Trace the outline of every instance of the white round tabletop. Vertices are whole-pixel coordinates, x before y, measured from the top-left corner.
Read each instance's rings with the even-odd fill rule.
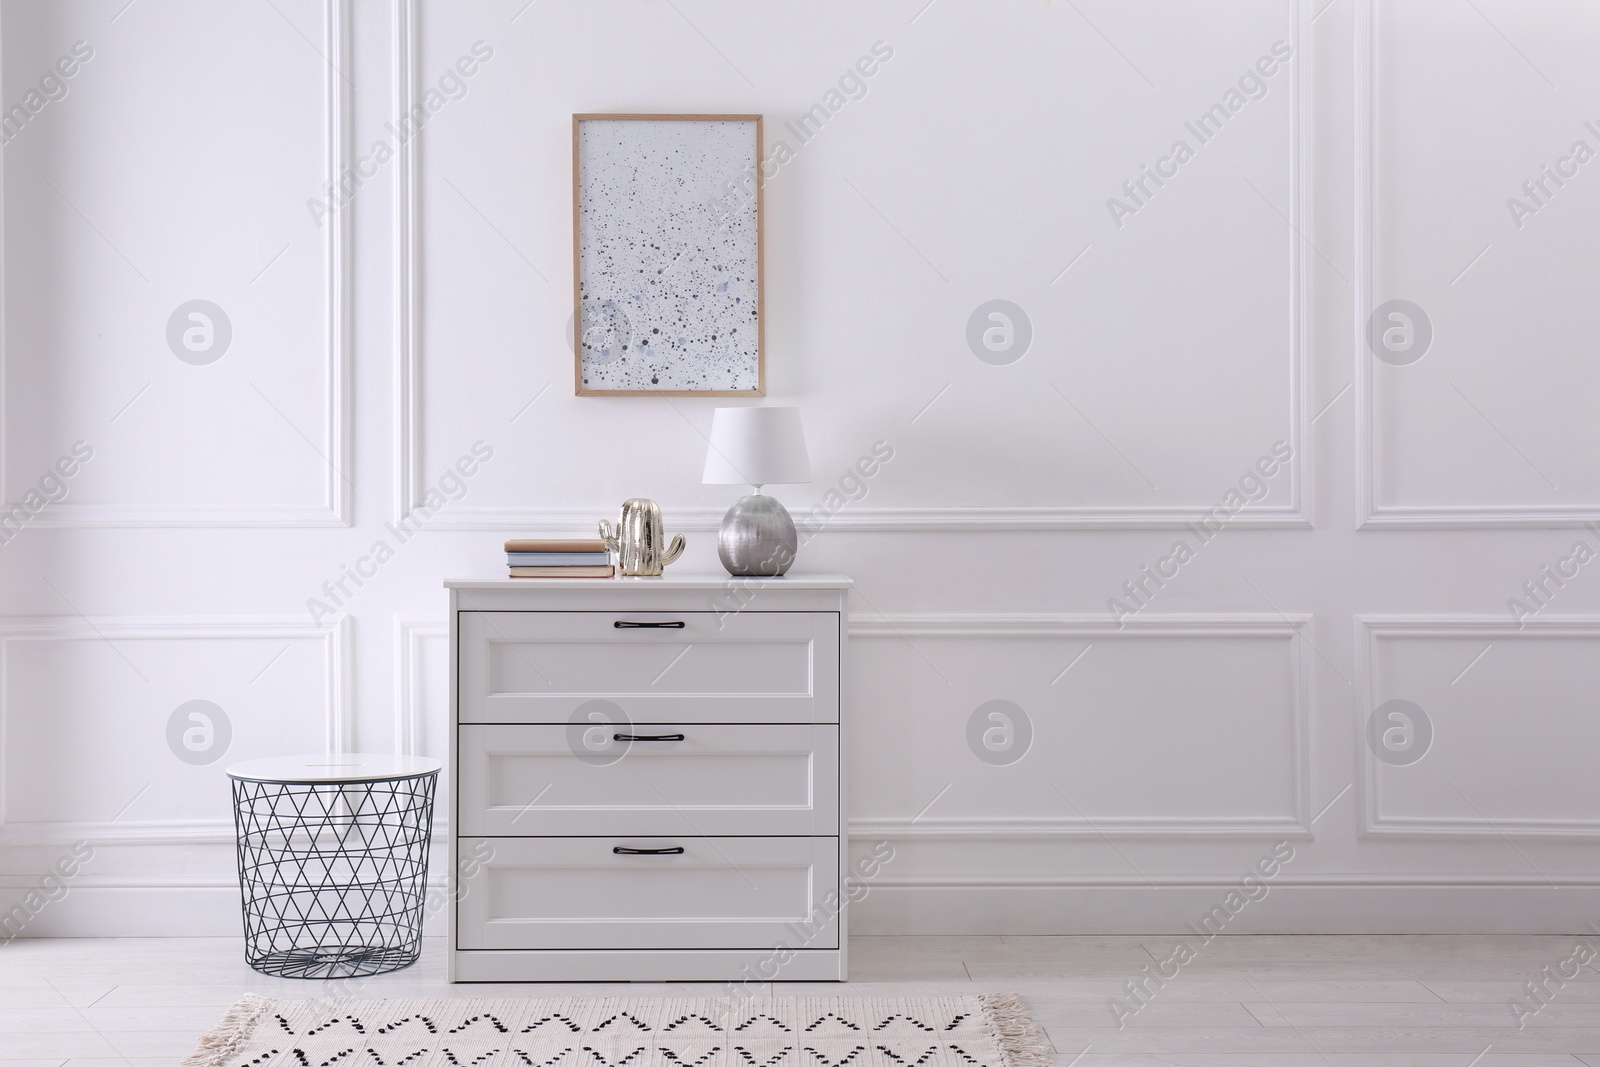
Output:
[[[331,783],[391,780],[412,777],[440,770],[443,765],[437,760],[424,757],[381,754],[342,754],[338,755],[303,755],[258,759],[230,765],[226,772],[230,778],[275,783]]]

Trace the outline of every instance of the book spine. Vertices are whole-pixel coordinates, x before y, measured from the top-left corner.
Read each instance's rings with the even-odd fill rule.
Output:
[[[603,566],[611,563],[609,552],[511,552],[507,554],[509,565],[518,566]]]
[[[505,552],[576,552],[589,553],[606,551],[606,544],[598,539],[513,539],[505,542],[504,547]]]
[[[607,578],[614,577],[614,568],[610,566],[576,567],[570,566],[562,567],[514,566],[509,568],[511,578]]]

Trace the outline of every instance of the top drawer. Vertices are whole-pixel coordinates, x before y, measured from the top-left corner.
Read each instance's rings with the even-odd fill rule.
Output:
[[[735,723],[837,722],[839,690],[839,614],[831,612],[463,612],[459,613],[459,722],[489,723],[612,722],[618,713],[632,722]]]

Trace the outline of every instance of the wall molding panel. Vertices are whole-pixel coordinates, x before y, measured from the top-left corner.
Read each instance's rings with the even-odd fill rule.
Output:
[[[1311,839],[1310,785],[1313,761],[1310,740],[1310,689],[1304,658],[1304,627],[1313,619],[1311,615],[1211,614],[1140,615],[1127,619],[1120,628],[1102,616],[1066,614],[923,613],[851,617],[849,631],[853,639],[1077,637],[1100,638],[1184,637],[1189,638],[1279,638],[1285,642],[1293,688],[1293,703],[1286,711],[1292,723],[1292,813],[1229,818],[1194,817],[1175,813],[1159,817],[1060,817],[1052,816],[851,818],[851,835],[866,838],[951,840],[1080,838],[1085,839],[1257,837]]]
[[[1502,842],[1512,839],[1593,840],[1600,837],[1600,818],[1492,818],[1478,809],[1473,816],[1443,817],[1407,816],[1386,808],[1379,767],[1366,738],[1367,720],[1378,705],[1376,658],[1380,646],[1386,642],[1433,638],[1474,639],[1463,651],[1464,664],[1479,642],[1536,641],[1568,637],[1600,639],[1600,616],[1551,616],[1524,618],[1520,625],[1502,616],[1416,615],[1368,615],[1355,617],[1356,685],[1357,700],[1354,743],[1358,767],[1362,835],[1371,837]],[[1434,741],[1438,742],[1440,725],[1434,724]],[[1532,875],[1538,885],[1549,881]],[[1467,804],[1478,806],[1462,792]],[[1417,766],[1430,757],[1426,753]]]
[[[69,617],[0,617],[0,667],[7,661],[11,647],[20,642],[102,641],[106,642],[248,640],[316,641],[320,646],[323,680],[323,725],[325,750],[333,755],[349,750],[352,675],[350,669],[351,623],[348,616],[329,626],[313,626],[301,619],[273,617],[156,616]],[[5,762],[0,761],[0,845],[65,845],[80,840],[109,845],[173,845],[234,843],[232,819],[80,821],[12,821],[4,810],[8,787]],[[0,738],[12,737],[8,722],[14,713],[5,690],[0,688]]]
[[[349,211],[340,210],[326,223],[320,243],[323,266],[324,364],[320,384],[326,399],[322,414],[323,471],[320,502],[310,506],[268,507],[240,506],[206,507],[77,503],[69,499],[50,505],[31,518],[28,525],[38,528],[106,528],[152,527],[171,528],[342,527],[351,525],[352,489],[347,472],[351,448],[351,386],[349,362]],[[348,0],[323,0],[321,52],[330,59],[324,65],[323,87],[325,180],[337,187],[349,162],[350,96],[342,71],[350,64]],[[0,498],[8,509],[15,504],[4,484],[4,464],[0,462]],[[5,377],[6,348],[0,337],[0,381]],[[4,439],[3,408],[0,404],[0,443]]]
[[[1207,508],[1123,508],[881,507],[845,507],[817,526],[817,533],[982,533],[986,532],[1179,530],[1208,518]],[[429,530],[513,532],[532,529],[592,536],[595,518],[609,515],[616,505],[598,504],[584,508],[501,508],[448,506],[426,522]],[[1228,528],[1277,529],[1310,529],[1313,525],[1296,504],[1279,510],[1246,508],[1227,520]],[[663,512],[671,517],[672,529],[685,532],[717,532],[726,509],[662,504]],[[1298,486],[1304,484],[1303,477],[1294,474],[1298,458],[1287,467]],[[420,493],[406,498],[415,510]]]
[[[1304,263],[1309,199],[1307,128],[1309,109],[1309,37],[1304,0],[1283,0],[1288,36],[1296,43],[1285,151],[1289,162],[1286,239],[1289,267],[1284,283],[1289,326],[1285,347],[1288,373],[1288,439],[1295,451],[1286,466],[1289,500],[1284,505],[1249,506],[1228,519],[1228,527],[1260,529],[1309,529],[1306,374],[1309,289]],[[414,143],[401,147],[394,182],[394,338],[395,516],[402,521],[414,512],[422,500],[422,453],[426,411],[419,391],[425,355],[418,331],[425,286],[417,266],[421,259],[418,161]],[[819,530],[856,533],[1176,530],[1209,517],[1217,501],[1178,506],[1048,507],[971,506],[925,507],[848,506],[832,515]],[[426,521],[430,530],[507,531],[539,530],[592,536],[596,517],[611,514],[613,503],[580,508],[532,506],[448,506]],[[415,101],[419,70],[416,0],[396,0],[394,10],[394,57],[393,110],[405,114]],[[662,503],[676,531],[705,532],[717,531],[724,509]],[[1230,487],[1218,486],[1219,497]],[[559,379],[550,388],[564,388]]]
[[[936,636],[1013,637],[1048,636],[1247,636],[1297,638],[1314,616],[1309,614],[1217,613],[1150,613],[1128,617],[1119,625],[1109,622],[1104,614],[1034,613],[927,612],[891,614],[858,614],[851,617],[848,631],[852,637],[891,637],[909,634]]]
[[[1600,503],[1581,505],[1524,505],[1502,504],[1430,506],[1379,503],[1377,496],[1377,471],[1382,459],[1375,440],[1375,403],[1374,358],[1367,348],[1367,321],[1378,303],[1375,292],[1378,241],[1376,183],[1382,164],[1378,157],[1374,116],[1378,101],[1374,0],[1357,0],[1353,76],[1355,95],[1354,181],[1355,197],[1355,261],[1353,335],[1356,376],[1357,489],[1359,496],[1359,530],[1452,530],[1539,529],[1581,527],[1600,521]]]
[[[422,716],[424,704],[420,691],[420,667],[422,655],[422,642],[427,639],[448,637],[449,621],[441,616],[416,614],[396,615],[394,622],[395,708],[394,740],[395,752],[404,755],[421,755]]]
[[[448,806],[444,791],[455,788],[448,777],[453,760],[448,752],[430,754],[426,750],[424,717],[426,702],[421,690],[424,640],[445,640],[450,632],[447,617],[429,614],[396,614],[394,621],[394,751],[403,755],[432,756],[444,764],[435,801],[434,832],[436,841],[445,841],[449,836]],[[441,673],[448,677],[447,664],[441,666]]]
[[[419,468],[421,414],[418,307],[420,292],[419,208],[416,137],[399,144],[394,164],[392,230],[393,432],[394,503],[391,514],[398,523],[407,520],[424,497]],[[409,115],[416,103],[418,53],[416,0],[394,0],[392,8],[392,111],[398,115]]]

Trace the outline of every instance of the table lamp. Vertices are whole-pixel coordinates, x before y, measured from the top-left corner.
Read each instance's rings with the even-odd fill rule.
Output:
[[[793,562],[798,546],[795,524],[781,502],[760,492],[763,485],[808,482],[812,477],[799,410],[793,407],[732,407],[714,409],[702,482],[706,484],[746,484],[754,490],[733,504],[722,519],[718,539],[718,556],[729,573],[737,577],[781,577]]]

